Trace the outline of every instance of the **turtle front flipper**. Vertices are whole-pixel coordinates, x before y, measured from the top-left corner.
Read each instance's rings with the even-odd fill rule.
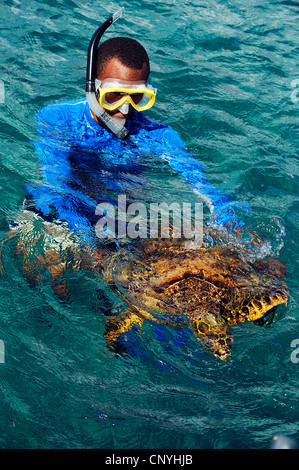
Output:
[[[105,330],[104,336],[106,340],[109,349],[114,349],[114,347],[117,343],[120,335],[132,329],[135,325],[139,325],[140,329],[144,320],[138,315],[130,310],[126,310],[126,311],[117,316],[111,316],[107,318],[105,326]]]
[[[190,321],[195,335],[207,350],[211,351],[215,355],[224,360],[231,354],[231,346],[233,339],[228,325],[220,315],[208,311],[206,312],[195,312]]]

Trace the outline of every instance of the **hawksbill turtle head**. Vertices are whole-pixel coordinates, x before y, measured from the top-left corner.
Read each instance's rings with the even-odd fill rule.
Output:
[[[195,335],[210,350],[223,360],[230,354],[233,339],[228,326],[247,321],[261,323],[273,316],[277,306],[288,303],[288,289],[280,274],[266,261],[255,263],[246,262],[237,252],[221,247],[216,247],[212,249],[199,251],[186,261],[172,258],[172,269],[159,276],[154,282],[159,288],[160,298],[167,299],[167,305],[171,304],[183,313],[188,316]],[[156,276],[158,271],[158,264],[155,269]],[[158,263],[162,262],[161,257]]]

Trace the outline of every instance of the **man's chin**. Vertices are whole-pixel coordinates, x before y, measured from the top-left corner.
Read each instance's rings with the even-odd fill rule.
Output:
[[[118,117],[117,115],[113,115],[112,118],[120,124],[123,125],[125,125],[127,117],[126,116],[122,117]]]

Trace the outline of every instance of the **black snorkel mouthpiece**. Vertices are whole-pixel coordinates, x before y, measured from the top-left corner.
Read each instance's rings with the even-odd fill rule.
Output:
[[[106,127],[118,137],[124,141],[129,135],[128,130],[121,124],[111,117],[99,104],[96,97],[95,81],[97,72],[97,49],[102,36],[109,26],[115,22],[124,13],[124,8],[122,7],[102,24],[95,32],[91,39],[88,50],[86,76],[86,93],[87,101],[91,109],[95,114],[103,123]]]

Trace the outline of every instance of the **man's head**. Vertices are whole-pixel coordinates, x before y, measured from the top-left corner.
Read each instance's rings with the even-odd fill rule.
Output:
[[[104,42],[99,46],[97,54],[97,79],[101,81],[108,78],[112,79],[123,80],[131,82],[146,81],[149,75],[150,69],[149,59],[147,53],[142,45],[137,41],[133,39],[124,37],[115,37]],[[124,114],[118,110],[108,111],[113,117],[123,118],[131,114],[133,110],[132,106],[130,106],[128,112]]]
[[[136,70],[143,71],[144,80],[147,80],[150,72],[150,65],[148,55],[143,46],[137,41],[131,38],[123,37],[115,37],[103,42],[99,47],[97,53],[97,78],[100,79],[111,59],[117,59],[120,63],[128,68]],[[116,77],[108,77],[111,78],[118,78]]]

